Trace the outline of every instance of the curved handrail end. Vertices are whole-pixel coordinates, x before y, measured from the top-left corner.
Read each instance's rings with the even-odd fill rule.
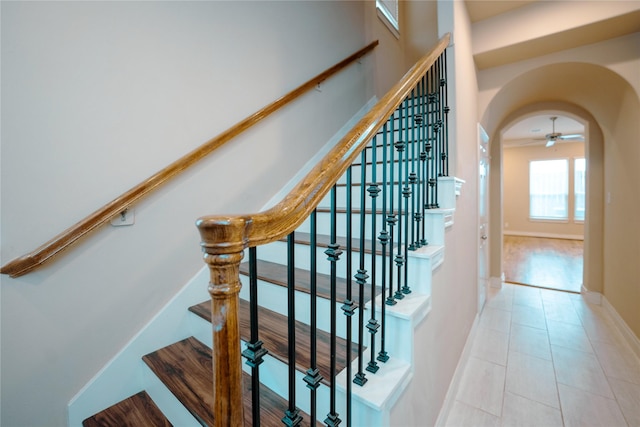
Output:
[[[201,246],[204,252],[210,255],[228,254],[229,253],[240,252],[248,246],[248,236],[253,223],[251,218],[243,216],[208,216],[200,218],[195,222],[201,236]]]

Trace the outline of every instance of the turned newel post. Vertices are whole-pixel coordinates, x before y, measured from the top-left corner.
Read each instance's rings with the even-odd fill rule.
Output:
[[[199,219],[197,223],[202,239],[204,258],[210,269],[210,277],[209,292],[211,296],[213,339],[212,361],[213,365],[213,410],[215,427],[231,426],[235,427],[244,425],[242,389],[242,369],[239,321],[239,294],[241,287],[239,276],[239,269],[245,246],[245,234],[248,222],[241,218],[232,218],[209,217]]]

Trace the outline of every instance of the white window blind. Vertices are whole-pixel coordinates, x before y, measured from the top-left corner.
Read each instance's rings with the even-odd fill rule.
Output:
[[[530,218],[535,219],[541,219],[564,220],[568,219],[568,161],[565,159],[557,160],[530,161],[530,189],[529,193],[530,205]]]
[[[584,158],[576,158],[574,161],[574,201],[575,199],[574,208],[574,220],[584,221],[585,217],[585,200],[586,178],[586,163]]]

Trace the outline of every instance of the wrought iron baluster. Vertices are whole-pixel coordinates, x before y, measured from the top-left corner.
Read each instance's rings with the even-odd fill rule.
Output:
[[[409,199],[411,198],[412,192],[410,185],[411,181],[410,167],[411,161],[410,157],[411,137],[409,130],[410,126],[410,120],[412,120],[411,113],[409,109],[409,98],[405,98],[405,105],[406,110],[405,119],[405,163],[404,167],[405,171],[404,180],[404,186],[402,186],[402,196],[404,199],[404,234],[405,242],[399,239],[399,243],[402,243],[403,255],[403,263],[402,267],[403,279],[403,285],[399,293],[401,294],[408,294],[411,292],[407,284],[408,274],[407,264],[408,262],[408,252],[410,244],[409,225],[412,220],[409,208]]]
[[[385,300],[387,275],[386,274],[387,250],[387,245],[389,241],[389,235],[386,229],[387,207],[388,188],[387,159],[388,129],[388,120],[383,126],[383,135],[382,186],[382,229],[379,234],[378,238],[382,247],[381,268],[381,340],[380,338],[381,347],[376,360],[383,362],[388,361],[389,357],[386,351],[386,307]]]
[[[288,325],[288,394],[289,404],[282,421],[286,426],[296,426],[300,425],[302,418],[299,408],[296,407],[296,380],[295,382],[296,371],[295,332],[295,233],[293,232],[287,236],[287,277]]]
[[[355,277],[359,292],[359,313],[358,332],[359,336],[358,349],[358,370],[353,381],[357,384],[361,386],[367,382],[366,375],[363,371],[364,347],[364,298],[366,281],[369,277],[365,268],[365,231],[366,217],[365,213],[366,199],[365,195],[366,191],[366,169],[364,165],[361,169],[360,194],[360,217],[359,240],[359,268]],[[362,150],[361,161],[362,165],[366,164],[366,150]]]
[[[349,189],[346,193],[346,291],[346,299],[343,304],[342,309],[346,318],[346,339],[347,343],[346,358],[346,379],[352,378],[352,343],[353,339],[352,334],[352,326],[353,316],[357,307],[353,300],[352,289],[352,240],[353,236],[352,231],[352,217],[353,213],[351,192],[352,184],[352,166],[349,166],[346,173],[346,188]],[[346,414],[345,414],[347,426],[351,426],[352,422],[352,383],[348,379],[346,382]]]
[[[257,269],[257,251],[255,246],[249,249],[249,280],[250,302],[250,314],[251,338],[242,354],[247,359],[246,364],[252,368],[251,380],[252,382],[252,408],[253,426],[260,427],[260,385],[259,366],[263,361],[263,357],[269,352],[262,347],[264,343],[259,339],[258,330],[259,329],[258,312]]]
[[[428,75],[429,71],[425,74],[421,81],[422,82],[421,89],[421,113],[419,117],[421,118],[423,122],[421,128],[422,132],[421,147],[421,151],[420,155],[422,175],[420,182],[421,187],[422,201],[419,205],[422,217],[421,244],[423,246],[429,245],[426,235],[426,210],[428,202],[428,164],[427,160],[428,156],[427,151],[427,147],[429,135],[428,130],[429,125],[428,114],[428,100],[427,96],[428,92],[427,87]]]
[[[323,378],[317,366],[317,269],[317,210],[314,210],[310,216],[310,367],[306,372],[304,380],[310,390],[310,424],[315,426],[317,418],[317,390]]]
[[[416,128],[417,124],[416,119],[416,88],[414,88],[411,93],[411,131],[410,146],[411,150],[410,159],[411,171],[409,175],[408,181],[410,185],[411,192],[409,205],[411,206],[411,214],[410,218],[408,209],[407,214],[408,220],[411,224],[411,238],[407,240],[408,246],[408,250],[414,251],[417,249],[416,224],[419,220],[416,214],[416,201],[417,197],[416,190],[417,179],[416,166],[417,157],[416,152],[416,146],[417,142],[416,133]]]
[[[398,109],[389,117],[390,128],[388,144],[384,148],[384,153],[389,152],[389,163],[384,165],[385,169],[389,168],[389,183],[384,187],[389,189],[389,210],[386,217],[386,223],[389,228],[388,234],[389,254],[389,267],[388,272],[389,276],[388,287],[388,295],[385,301],[385,305],[395,305],[396,301],[393,296],[393,280],[394,276],[393,261],[394,227],[397,221],[394,209],[394,191],[395,153],[394,149],[395,133],[395,127],[396,113]]]
[[[324,422],[329,426],[335,427],[342,423],[336,410],[336,339],[337,335],[336,331],[337,325],[337,297],[336,293],[337,281],[337,262],[342,252],[339,245],[336,240],[337,231],[336,218],[337,214],[336,207],[336,186],[334,185],[331,191],[331,206],[330,210],[331,222],[331,242],[325,253],[331,263],[330,280],[330,302],[331,306],[330,331],[330,351],[331,355],[330,360],[330,411]]]
[[[403,169],[404,163],[403,158],[403,154],[405,150],[405,142],[401,140],[394,144],[398,154],[398,193],[397,197],[398,209],[397,252],[395,258],[397,274],[397,283],[396,290],[393,297],[397,300],[403,299],[405,295],[401,292],[402,274],[402,268],[404,264],[404,258],[402,253],[403,239],[402,227],[403,211],[402,207],[403,187]],[[400,124],[401,128],[404,115],[403,112],[404,105],[402,103],[399,110]]]
[[[367,190],[371,199],[371,283],[371,317],[368,322],[367,328],[371,336],[370,349],[370,360],[366,370],[373,373],[377,372],[379,368],[375,358],[375,340],[376,334],[379,328],[379,324],[376,318],[375,301],[376,303],[376,276],[377,268],[376,264],[377,242],[376,236],[377,230],[377,198],[380,191],[377,181],[377,136],[372,139],[372,158],[371,183]]]
[[[444,172],[444,176],[449,176],[449,144],[448,138],[449,134],[448,121],[448,115],[450,111],[450,107],[448,105],[448,96],[447,83],[448,79],[447,70],[447,53],[446,48],[441,56],[443,59],[443,82],[444,80],[443,89],[443,96],[444,126],[444,150],[445,156],[443,168]]]

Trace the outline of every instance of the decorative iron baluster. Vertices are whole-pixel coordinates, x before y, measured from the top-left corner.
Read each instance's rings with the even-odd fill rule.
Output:
[[[403,153],[405,149],[405,142],[400,140],[394,144],[398,154],[398,193],[397,197],[398,209],[398,223],[397,253],[395,259],[397,270],[397,284],[394,298],[397,300],[403,299],[405,295],[401,292],[402,274],[402,268],[404,264],[404,258],[402,254],[402,248],[403,244],[402,235],[402,221],[403,215],[402,204],[403,190],[402,192],[403,180]],[[402,130],[403,108],[402,103],[399,110],[399,122]]]
[[[409,224],[412,220],[409,208],[409,200],[412,194],[410,186],[411,175],[409,170],[410,164],[410,148],[412,144],[409,131],[411,116],[409,109],[409,98],[405,98],[405,105],[406,110],[405,119],[405,140],[407,145],[405,147],[405,168],[404,185],[402,188],[402,196],[404,199],[404,232],[405,240],[403,246],[403,262],[402,269],[404,277],[402,288],[400,290],[401,294],[408,294],[411,292],[407,284],[408,274],[408,268],[407,270],[409,243],[410,239],[409,230]]]
[[[294,231],[287,238],[287,286],[288,314],[288,394],[289,404],[282,421],[286,426],[296,426],[300,425],[302,418],[299,408],[296,407],[296,383],[295,379],[296,373],[296,359],[295,344],[296,342],[295,333],[295,238]]]
[[[421,113],[419,116],[424,124],[420,127],[422,131],[421,150],[420,156],[422,175],[420,181],[422,197],[422,203],[420,203],[420,209],[422,216],[421,245],[424,246],[428,245],[428,241],[426,237],[426,214],[425,210],[428,206],[428,166],[427,157],[428,159],[427,148],[429,135],[428,130],[428,116],[427,81],[429,70],[422,79],[421,92]]]
[[[393,266],[393,261],[394,227],[397,221],[394,209],[394,191],[395,153],[394,149],[395,131],[396,109],[389,119],[390,125],[390,138],[384,149],[385,153],[389,150],[389,156],[390,160],[388,165],[384,165],[385,169],[389,167],[390,175],[388,184],[389,194],[389,211],[386,218],[386,222],[389,228],[389,276],[388,295],[385,301],[385,305],[395,305],[396,301],[393,296],[394,295],[393,286],[394,271]]]
[[[371,336],[370,349],[370,360],[366,370],[375,374],[379,368],[375,359],[375,336],[379,328],[379,324],[376,318],[375,310],[376,292],[376,254],[377,242],[376,238],[377,228],[377,198],[380,191],[377,182],[377,137],[372,138],[372,160],[371,183],[367,190],[371,199],[371,268],[371,317],[368,322],[367,328]]]
[[[331,242],[325,252],[328,257],[327,259],[331,262],[330,279],[330,312],[330,355],[330,411],[324,422],[329,426],[335,427],[342,423],[336,411],[336,352],[337,348],[336,344],[337,310],[337,297],[336,293],[337,283],[337,262],[342,252],[338,243],[337,245],[336,204],[336,186],[334,185],[331,191],[331,206],[330,210],[331,222],[331,234],[330,238]]]
[[[436,170],[434,164],[435,153],[434,148],[437,141],[437,114],[436,110],[437,104],[437,94],[434,92],[436,69],[432,66],[430,70],[429,89],[429,131],[430,133],[429,142],[427,146],[427,151],[429,167],[429,178],[428,182],[429,186],[429,200],[428,209],[436,208],[435,190],[434,186],[436,181]]]
[[[346,188],[350,190],[346,192],[346,291],[346,299],[342,305],[342,309],[346,318],[346,339],[347,343],[346,356],[346,378],[350,379],[352,375],[352,328],[353,315],[357,306],[353,300],[352,289],[352,214],[353,214],[351,193],[352,183],[352,166],[349,166],[346,173]],[[352,381],[346,380],[346,420],[347,426],[351,426],[352,422]]]
[[[355,277],[357,283],[359,288],[359,320],[358,324],[359,332],[358,355],[358,370],[353,381],[360,386],[364,385],[367,381],[365,373],[363,372],[364,340],[364,298],[366,281],[369,277],[365,268],[365,229],[366,217],[365,213],[366,199],[365,195],[366,191],[366,169],[363,165],[361,169],[360,194],[360,214],[359,245],[359,268]],[[361,164],[366,165],[366,150],[363,150],[361,156]]]
[[[315,426],[317,417],[317,390],[323,378],[317,366],[317,264],[317,209],[310,214],[310,367],[306,372],[304,380],[310,390],[310,424]]]
[[[443,130],[444,136],[444,151],[445,155],[443,167],[443,172],[444,176],[449,176],[449,167],[448,158],[449,152],[448,145],[449,147],[448,140],[449,131],[448,126],[448,115],[450,111],[450,107],[448,106],[447,73],[447,53],[446,48],[440,57],[443,59],[443,77],[441,81],[444,83],[441,85],[443,89],[443,100],[444,122]]]
[[[416,133],[416,126],[417,124],[415,120],[416,116],[416,89],[414,88],[411,93],[411,132],[410,145],[411,151],[410,158],[411,170],[408,181],[410,185],[411,193],[410,192],[411,199],[409,203],[411,206],[411,215],[409,218],[409,213],[407,209],[408,220],[411,224],[411,239],[407,239],[407,243],[411,242],[408,246],[408,250],[414,251],[417,249],[416,224],[418,221],[416,214],[416,201],[417,197],[416,190],[417,179],[416,166],[417,157],[416,154],[416,146],[417,142]]]
[[[389,235],[386,229],[387,207],[387,187],[389,184],[387,180],[387,159],[388,129],[388,120],[383,126],[383,136],[382,185],[382,228],[378,238],[382,247],[381,266],[381,340],[380,338],[381,347],[376,360],[383,362],[388,361],[389,357],[386,351],[386,306],[385,302],[386,284],[387,279],[386,274],[387,244],[389,241]]]
[[[260,427],[260,386],[259,365],[264,361],[263,357],[269,352],[262,347],[264,343],[259,339],[258,332],[259,327],[258,316],[257,266],[257,251],[255,246],[249,249],[249,280],[250,302],[250,332],[251,338],[242,354],[247,359],[246,364],[252,368],[251,380],[252,382],[252,408],[253,426]]]

